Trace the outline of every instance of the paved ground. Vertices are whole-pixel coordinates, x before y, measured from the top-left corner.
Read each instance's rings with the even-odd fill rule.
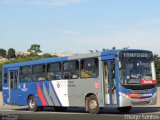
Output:
[[[8,118],[13,117],[15,118],[18,117],[18,120],[31,120],[35,119],[42,120],[51,120],[49,119],[58,120],[106,120],[108,119],[113,120],[111,119],[118,120],[137,120],[146,118],[151,116],[155,118],[156,116],[156,120],[160,120],[160,108],[158,107],[137,107],[132,109],[129,113],[130,114],[120,114],[118,111],[118,110],[111,108],[104,109],[101,114],[96,115],[92,115],[84,112],[84,108],[71,108],[65,112],[55,112],[54,109],[50,108],[46,108],[42,111],[36,112],[30,112],[27,107],[23,107],[15,106],[3,105],[5,106],[0,106],[0,119]],[[150,119],[145,119],[148,120]],[[15,120],[17,120],[16,118]]]

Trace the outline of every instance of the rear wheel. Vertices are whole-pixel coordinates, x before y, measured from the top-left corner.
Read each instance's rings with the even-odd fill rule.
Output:
[[[67,109],[69,108],[65,107],[56,106],[54,107],[57,112],[63,112],[67,111]]]
[[[37,105],[36,100],[34,96],[30,96],[28,100],[28,107],[30,111],[34,111],[33,112],[38,110],[39,108]]]
[[[86,103],[87,107],[86,105],[88,111],[90,112],[88,113],[95,114],[96,114],[100,112],[100,109],[97,97],[94,95],[92,95],[88,97],[87,97],[86,101],[87,99]]]
[[[124,113],[128,113],[131,109],[133,107],[129,106],[127,107],[120,107],[118,108],[119,112]]]

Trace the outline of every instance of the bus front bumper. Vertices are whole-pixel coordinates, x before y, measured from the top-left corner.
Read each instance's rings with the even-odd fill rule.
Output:
[[[125,94],[121,92],[119,92],[119,107],[135,106],[140,105],[155,105],[157,102],[157,93],[154,93],[151,97],[147,98],[142,98],[144,99],[138,98],[131,98]]]

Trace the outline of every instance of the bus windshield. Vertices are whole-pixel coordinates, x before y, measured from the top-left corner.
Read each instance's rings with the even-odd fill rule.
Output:
[[[141,84],[141,80],[153,80],[152,76],[152,72],[151,61],[145,60],[123,60],[125,61],[121,61],[120,77],[120,82],[123,84]]]
[[[155,84],[156,80],[155,75],[155,69],[154,65],[153,58],[152,54],[149,52],[122,52],[124,53],[120,53],[120,64],[119,69],[120,83],[123,85],[146,85]]]

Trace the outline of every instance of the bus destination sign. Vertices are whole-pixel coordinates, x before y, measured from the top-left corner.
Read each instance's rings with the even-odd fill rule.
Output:
[[[135,58],[141,58],[148,59],[152,59],[153,56],[151,52],[135,52],[137,51],[133,52],[135,51],[131,52],[132,51],[128,52],[121,52],[119,55],[121,59]]]

